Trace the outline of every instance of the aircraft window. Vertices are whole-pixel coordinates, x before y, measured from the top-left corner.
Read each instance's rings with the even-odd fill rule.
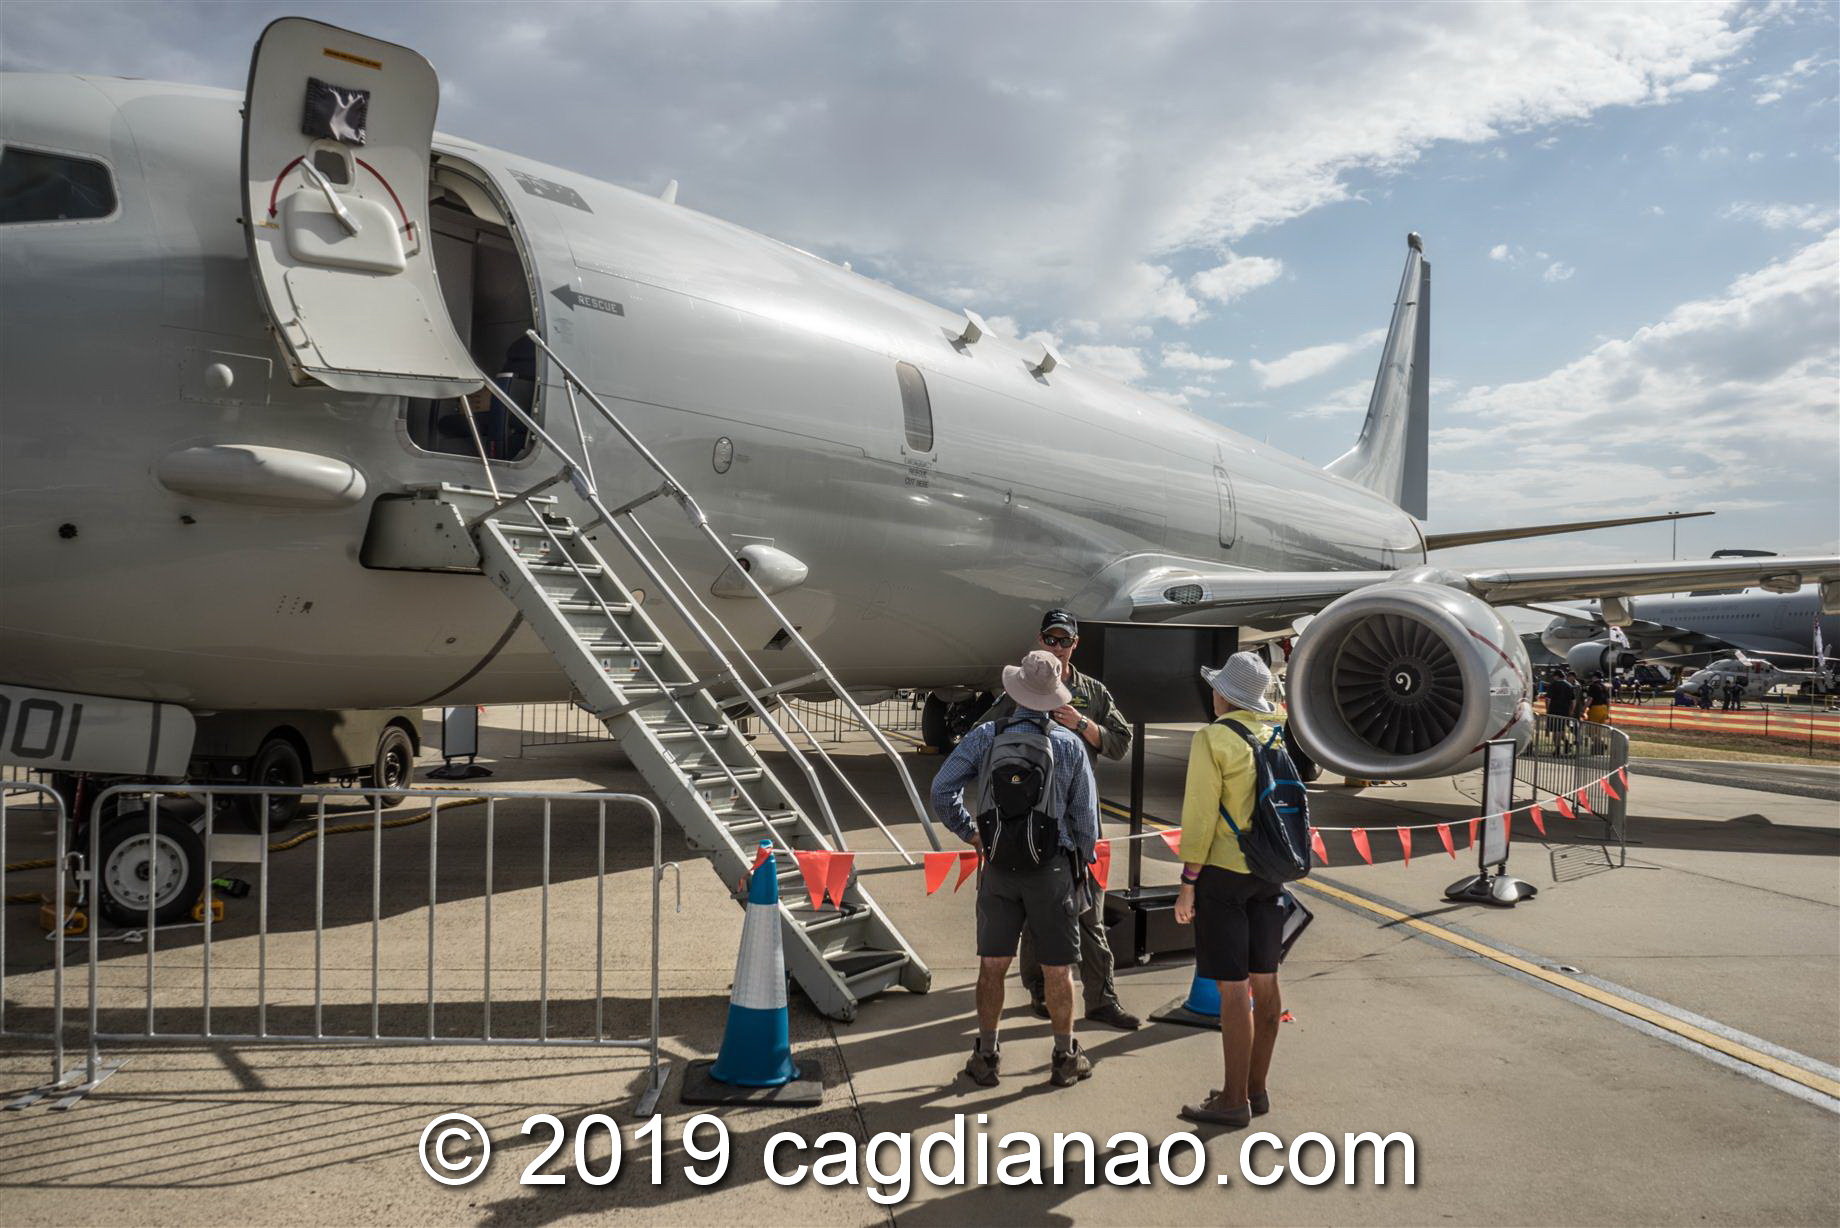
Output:
[[[10,147],[0,153],[0,224],[105,218],[116,211],[116,197],[108,169],[100,162]]]
[[[905,431],[908,447],[917,452],[931,453],[934,445],[934,430],[930,402],[923,375],[918,368],[902,361],[896,367],[903,405]]]
[[[312,165],[323,174],[328,181],[336,185],[347,186],[351,181],[349,164],[340,152],[332,149],[320,148],[312,152]]]

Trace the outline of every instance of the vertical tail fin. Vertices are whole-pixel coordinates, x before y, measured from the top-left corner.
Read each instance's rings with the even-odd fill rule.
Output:
[[[1378,492],[1421,520],[1427,516],[1427,489],[1430,292],[1430,266],[1423,256],[1421,238],[1416,233],[1408,235],[1408,256],[1362,433],[1355,446],[1328,466],[1328,472]]]

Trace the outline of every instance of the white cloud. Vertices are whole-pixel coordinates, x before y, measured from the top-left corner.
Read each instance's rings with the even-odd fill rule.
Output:
[[[1373,388],[1372,381],[1360,381],[1345,385],[1328,394],[1315,404],[1296,411],[1295,416],[1306,419],[1339,419],[1363,415],[1368,408]]]
[[[1746,52],[1759,26],[1788,19],[1716,3],[1648,5],[1347,6],[1328,23],[1277,5],[1180,5],[1154,9],[1098,5],[1056,10],[1052,22],[1031,6],[520,5],[401,3],[309,8],[426,54],[445,80],[466,84],[440,115],[442,130],[650,192],[675,177],[696,207],[936,299],[947,286],[970,292],[951,299],[1022,318],[1193,324],[1214,292],[1242,294],[1267,271],[1254,257],[1205,269],[1214,252],[1323,206],[1353,198],[1358,177],[1405,172],[1440,142],[1487,148],[1501,137],[1589,119],[1606,108],[1663,104],[1708,87]],[[259,17],[213,3],[11,3],[6,10],[5,66],[185,79],[241,91]],[[1192,289],[1174,281],[1167,268],[1205,267]]]
[[[1215,394],[1212,389],[1198,385],[1184,385],[1179,390],[1180,394],[1189,398],[1208,398]]]
[[[1827,233],[1784,260],[1738,278],[1717,296],[1682,303],[1661,320],[1624,339],[1605,341],[1577,360],[1533,380],[1468,390],[1444,416],[1448,424],[1433,432],[1432,451],[1440,518],[1454,505],[1458,520],[1481,523],[1521,512],[1585,514],[1608,506],[1638,510],[1684,505],[1756,506],[1759,502],[1824,501],[1831,525],[1832,492],[1840,479],[1840,433],[1835,430],[1840,369],[1840,288],[1835,275],[1840,239],[1840,231]]]
[[[1754,98],[1756,105],[1768,105],[1779,101],[1803,82],[1812,77],[1822,68],[1830,66],[1833,60],[1823,64],[1818,55],[1812,55],[1795,62],[1782,72],[1760,76],[1754,80],[1760,91]]]
[[[1748,202],[1736,202],[1720,213],[1723,218],[1755,222],[1770,230],[1796,229],[1817,233],[1832,227],[1836,221],[1836,210],[1830,206],[1775,204]]]
[[[1067,348],[1064,354],[1071,363],[1081,368],[1122,383],[1128,383],[1142,378],[1148,373],[1138,348],[1113,345],[1075,345]]]
[[[1498,244],[1490,248],[1488,255],[1491,260],[1499,262],[1507,262],[1510,258],[1510,247],[1506,244]]]
[[[1295,350],[1269,363],[1254,359],[1249,364],[1257,375],[1263,387],[1281,387],[1315,377],[1332,369],[1353,355],[1382,341],[1386,335],[1386,329],[1375,329],[1346,342],[1331,343]]]
[[[1562,261],[1552,261],[1545,269],[1542,274],[1542,280],[1549,283],[1555,283],[1565,281],[1573,277],[1576,271],[1574,267]]]
[[[1283,271],[1282,261],[1274,258],[1236,256],[1229,253],[1222,264],[1195,274],[1189,282],[1195,292],[1205,298],[1222,303],[1228,303],[1279,278]]]
[[[1161,365],[1167,368],[1195,372],[1217,372],[1229,369],[1235,365],[1235,359],[1195,352],[1184,345],[1165,346],[1161,356]]]

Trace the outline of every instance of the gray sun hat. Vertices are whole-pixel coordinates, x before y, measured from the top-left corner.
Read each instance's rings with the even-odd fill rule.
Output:
[[[1005,691],[1020,707],[1041,712],[1051,711],[1071,702],[1071,693],[1062,681],[1062,665],[1052,654],[1042,650],[1034,650],[1024,655],[1019,665],[1003,667],[1002,681]]]
[[[1272,682],[1270,670],[1258,653],[1240,652],[1230,656],[1224,666],[1218,669],[1201,668],[1200,673],[1213,689],[1235,707],[1261,714],[1273,714],[1277,707],[1266,697]]]

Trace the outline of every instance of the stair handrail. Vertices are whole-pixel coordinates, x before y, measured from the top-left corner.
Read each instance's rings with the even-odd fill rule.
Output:
[[[525,502],[532,493],[565,479],[581,498],[592,507],[601,523],[618,536],[623,546],[644,571],[709,654],[740,690],[745,701],[791,758],[805,779],[819,808],[826,825],[834,836],[837,849],[848,844],[819,776],[792,737],[775,719],[762,697],[755,694],[737,667],[720,648],[690,610],[668,579],[651,564],[616,520],[623,513],[637,529],[644,532],[633,511],[646,500],[631,501],[616,512],[609,510],[601,500],[590,471],[556,440],[546,432],[489,377],[483,384],[501,404],[520,421],[530,427],[544,443],[562,459],[565,468],[561,473],[495,506],[474,520],[475,525]],[[667,472],[664,484],[657,493],[669,492],[681,500],[686,497]],[[735,781],[736,786],[771,830],[776,830],[752,797]],[[703,607],[706,614],[734,642],[732,633],[713,612]],[[871,817],[898,850],[901,846],[890,831],[871,812]],[[694,593],[668,558],[659,551],[687,591]],[[675,710],[682,711],[675,699],[661,683],[661,688],[666,702],[670,702]],[[814,827],[811,833],[820,843],[830,847],[828,838]],[[764,679],[756,664],[741,650],[742,658]],[[576,561],[570,558],[577,575],[586,585],[586,578]],[[927,833],[937,847],[937,838],[928,826]],[[592,401],[592,392],[583,388]],[[586,541],[585,529],[581,540]],[[816,662],[821,670],[823,662]]]
[[[826,686],[861,722],[895,770],[921,828],[935,850],[942,847],[928,809],[897,750],[851,696],[789,618],[747,569],[738,565],[732,553],[712,527],[707,516],[690,492],[533,328],[525,333],[562,373],[566,387],[576,388],[665,484],[659,493],[668,493],[679,503],[692,525],[739,576],[777,622],[779,628],[820,675]],[[539,436],[568,466],[570,483],[612,528],[612,522],[593,485],[570,455],[490,380],[485,383],[496,398]],[[747,686],[737,681],[763,720],[787,749],[796,753],[774,719],[758,706]],[[692,619],[687,619],[702,640],[708,638]],[[726,660],[725,656],[706,643],[718,660]],[[744,650],[743,657],[754,663]]]
[[[773,836],[791,847],[766,811],[737,778],[731,765],[725,761],[681,702],[625,629],[619,625],[606,601],[595,589],[580,563],[563,545],[554,528],[539,515],[535,521],[559,556],[568,560],[572,570],[601,610],[607,626],[617,635],[649,682],[657,688],[670,709],[689,728],[699,745],[722,770],[724,776]],[[811,837],[825,844],[826,837],[801,809],[797,811]],[[718,823],[736,855],[745,857],[746,851],[723,824]],[[840,847],[845,843],[833,819],[831,826]]]

